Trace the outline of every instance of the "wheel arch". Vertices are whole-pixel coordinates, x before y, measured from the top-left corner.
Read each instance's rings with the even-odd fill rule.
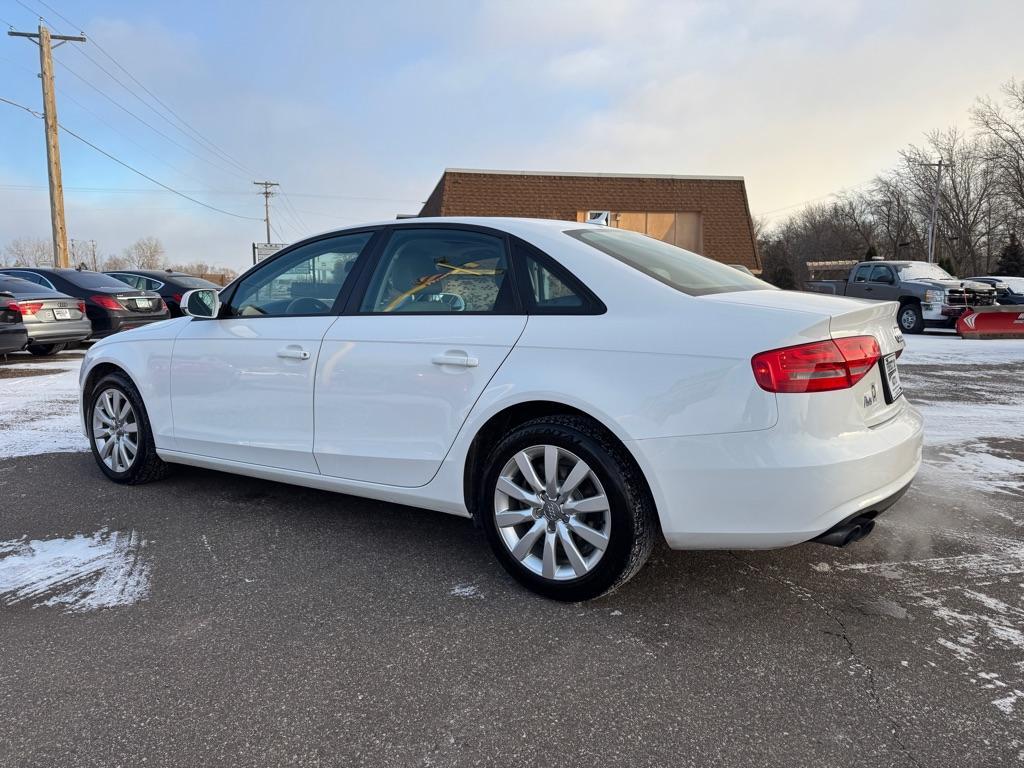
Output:
[[[624,454],[630,459],[658,519],[656,500],[649,481],[639,461],[620,434],[603,420],[577,407],[564,402],[548,399],[530,399],[507,405],[491,415],[477,428],[466,452],[463,467],[463,494],[466,508],[475,519],[475,501],[479,488],[479,468],[486,458],[488,449],[501,435],[528,421],[546,416],[575,416],[586,419],[595,425],[623,450]]]

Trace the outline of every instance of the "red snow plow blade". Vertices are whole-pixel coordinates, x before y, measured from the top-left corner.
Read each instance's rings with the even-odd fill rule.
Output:
[[[958,319],[956,329],[959,335],[965,338],[988,339],[1024,338],[1024,306],[989,306],[969,308]]]

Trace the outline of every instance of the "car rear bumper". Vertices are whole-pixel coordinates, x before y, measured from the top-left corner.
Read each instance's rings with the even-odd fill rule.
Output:
[[[755,432],[631,441],[627,444],[641,465],[651,486],[666,540],[673,549],[761,549],[781,547],[808,541],[854,515],[875,511],[910,484],[921,464],[923,420],[915,409],[906,402],[896,415],[879,425],[850,433],[766,430]]]
[[[0,354],[16,351],[23,349],[27,342],[28,338],[27,332],[23,325],[17,324],[12,327],[5,327],[0,324]]]
[[[92,332],[92,323],[84,317],[80,320],[74,320],[45,322],[26,324],[31,344],[40,344],[59,343],[81,341],[89,337]]]
[[[91,339],[103,338],[118,332],[128,330],[164,320],[169,319],[169,314],[165,312],[157,315],[147,315],[139,317],[116,315],[110,315],[93,321]]]

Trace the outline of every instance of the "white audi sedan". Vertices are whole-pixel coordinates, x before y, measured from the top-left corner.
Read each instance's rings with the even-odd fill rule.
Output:
[[[903,396],[896,362],[904,343],[895,323],[896,304],[777,290],[749,274],[645,236],[613,228],[568,222],[495,218],[408,219],[335,231],[294,244],[254,267],[220,292],[196,289],[182,299],[185,316],[105,338],[89,350],[81,370],[83,421],[98,466],[113,482],[136,484],[161,478],[171,464],[186,464],[421,507],[475,519],[502,565],[525,586],[548,597],[575,601],[599,596],[622,584],[641,568],[659,534],[675,549],[781,547],[811,540],[842,546],[869,533],[876,518],[906,491],[921,463],[922,418]]]

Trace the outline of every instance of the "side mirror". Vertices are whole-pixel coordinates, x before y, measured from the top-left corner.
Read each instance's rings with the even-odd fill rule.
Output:
[[[203,319],[210,319],[218,317],[221,306],[218,291],[211,289],[192,289],[183,294],[180,303],[182,313],[186,316]]]

